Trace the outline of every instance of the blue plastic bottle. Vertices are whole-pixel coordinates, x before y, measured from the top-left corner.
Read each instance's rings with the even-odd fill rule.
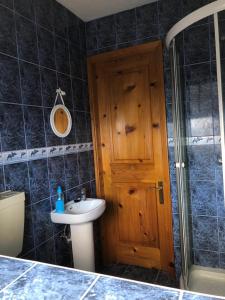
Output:
[[[57,190],[57,194],[56,209],[56,213],[64,213],[64,202],[62,190],[61,186],[58,186]]]

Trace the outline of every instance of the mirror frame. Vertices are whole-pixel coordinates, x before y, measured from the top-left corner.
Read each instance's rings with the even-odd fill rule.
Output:
[[[60,105],[55,105],[52,109],[50,116],[50,124],[52,129],[56,136],[63,138],[69,135],[70,132],[72,127],[72,120],[71,115],[69,111],[65,105],[59,104]],[[65,132],[64,133],[60,133],[57,129],[55,125],[54,119],[55,115],[55,114],[58,109],[62,109],[66,114],[68,119],[68,126]]]

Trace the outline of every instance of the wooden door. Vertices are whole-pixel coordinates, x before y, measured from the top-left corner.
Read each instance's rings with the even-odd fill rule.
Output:
[[[106,264],[116,262],[166,270],[172,273],[174,271],[173,260],[172,223],[168,157],[167,152],[167,143],[162,56],[162,47],[160,41],[99,55],[89,58],[89,78],[95,158],[95,163],[97,194],[107,201],[107,209],[102,219],[101,229],[102,235],[103,258]]]

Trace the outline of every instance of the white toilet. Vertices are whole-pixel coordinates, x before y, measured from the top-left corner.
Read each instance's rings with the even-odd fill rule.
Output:
[[[5,255],[15,257],[21,253],[23,245],[24,228],[25,210],[25,196],[24,192],[19,192],[7,191],[0,194],[0,255]]]

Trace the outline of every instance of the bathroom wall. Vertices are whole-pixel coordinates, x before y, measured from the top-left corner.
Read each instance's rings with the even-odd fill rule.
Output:
[[[65,193],[66,201],[74,199],[81,188],[85,186],[90,194],[95,194],[91,137],[90,118],[87,87],[86,58],[85,25],[81,20],[53,0],[0,0],[0,151],[0,191],[11,189],[26,192],[25,230],[23,251],[21,256],[26,258],[63,265],[72,266],[71,245],[66,243],[61,237],[63,226],[53,226],[49,214],[55,203],[55,194],[57,185],[61,184]],[[62,139],[55,136],[50,128],[49,115],[55,99],[55,91],[58,86],[66,92],[65,103],[70,111],[73,121],[72,131],[66,138]]]
[[[220,153],[220,136],[217,99],[216,91],[217,87],[215,68],[215,55],[213,37],[213,29],[212,18],[207,18],[188,29],[180,35],[179,42],[180,43],[184,77],[186,122],[188,159],[189,163],[189,182],[192,212],[191,218],[193,229],[193,256],[195,264],[225,268],[225,212],[223,198],[222,173],[218,160]],[[87,54],[91,55],[159,39],[163,39],[171,26],[194,10],[212,1],[204,0],[200,1],[190,0],[161,0],[148,5],[89,22],[86,24],[87,44]],[[174,154],[172,126],[170,65],[169,64],[168,53],[165,49],[164,61],[168,135],[173,211],[174,240],[177,275],[180,273],[179,226],[178,206],[176,194],[176,180],[174,162]]]
[[[63,226],[53,226],[49,218],[49,212],[54,206],[56,185],[60,183],[63,187],[67,200],[73,199],[82,186],[86,186],[90,194],[95,195],[92,152],[91,147],[91,136],[86,73],[86,44],[88,56],[99,53],[163,38],[170,27],[191,11],[209,2],[205,0],[161,0],[151,4],[87,23],[85,40],[85,24],[53,0],[0,0],[0,177],[0,192],[9,189],[26,191],[26,213],[23,257],[70,266],[72,264],[71,249],[61,237]],[[207,266],[216,266],[225,267],[225,212],[223,200],[222,174],[218,159],[220,155],[218,111],[216,92],[215,63],[215,55],[212,38],[213,34],[212,18],[209,18],[191,27],[182,34],[182,52],[184,68],[184,80],[186,100],[186,115],[188,139],[188,153],[190,172],[190,186],[192,209],[194,259],[195,263]],[[164,61],[170,167],[173,207],[174,239],[177,273],[180,268],[178,213],[177,206],[172,131],[170,71],[168,52],[165,51]],[[49,125],[49,113],[54,103],[55,89],[59,86],[67,92],[65,101],[71,112],[74,126],[70,135],[64,139],[59,139],[53,134]]]

